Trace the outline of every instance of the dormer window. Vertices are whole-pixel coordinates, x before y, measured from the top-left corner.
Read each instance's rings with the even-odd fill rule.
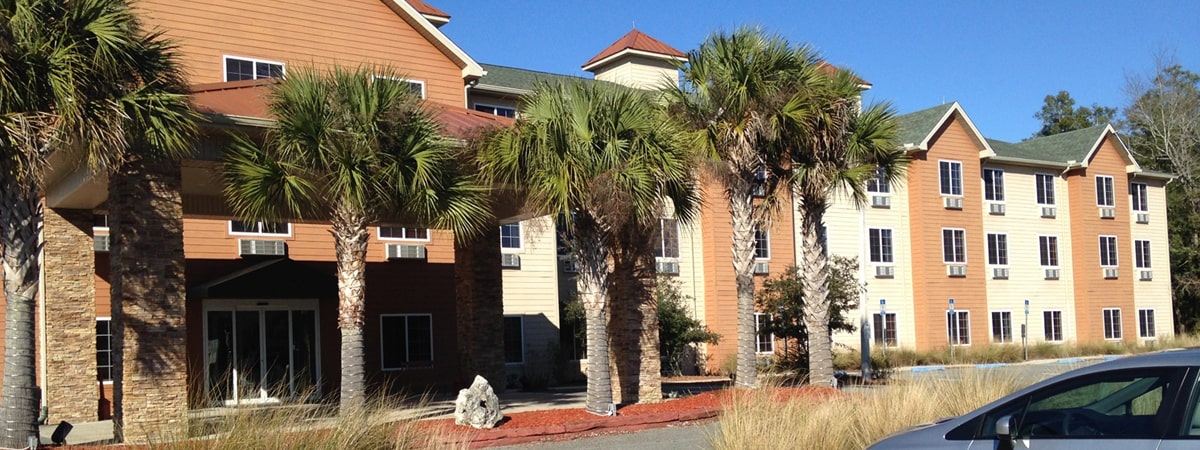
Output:
[[[232,57],[227,56],[224,60],[225,72],[225,81],[252,80],[266,78],[283,78],[285,71],[285,67],[283,63],[248,58]]]

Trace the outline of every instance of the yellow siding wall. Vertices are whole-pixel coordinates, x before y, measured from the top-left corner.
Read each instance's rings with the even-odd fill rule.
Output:
[[[640,89],[658,89],[664,86],[675,86],[678,82],[678,71],[674,66],[662,60],[636,56],[630,56],[608,65],[595,73],[595,79],[611,82]]]
[[[1171,289],[1169,243],[1167,224],[1166,195],[1164,182],[1158,180],[1136,179],[1133,181],[1147,184],[1149,223],[1138,223],[1131,221],[1131,239],[1150,240],[1152,280],[1141,280],[1136,272],[1131,275],[1135,278],[1134,290],[1134,302],[1137,309],[1154,309],[1155,328],[1155,337],[1173,335],[1172,294]],[[1138,336],[1138,317],[1135,310],[1131,316],[1133,328],[1127,330],[1131,335]],[[1130,242],[1127,247],[1132,249],[1134,243]],[[1133,266],[1132,260],[1128,265]]]
[[[556,287],[558,283],[558,262],[556,252],[555,225],[551,215],[521,222],[522,246],[520,250],[502,250],[520,255],[520,269],[503,269],[504,315],[519,315],[524,317],[525,361],[551,361],[554,356],[553,351],[559,340],[558,330],[559,324],[558,293]]]

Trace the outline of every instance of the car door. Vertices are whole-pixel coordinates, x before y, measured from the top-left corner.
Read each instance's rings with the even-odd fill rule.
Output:
[[[1163,450],[1171,450],[1194,449],[1200,448],[1200,385],[1196,385],[1200,380],[1196,374],[1197,368],[1191,368],[1195,381],[1190,382],[1191,392],[1179,395],[1183,398],[1187,398],[1186,404],[1181,400],[1179,409],[1181,418],[1177,423],[1177,433],[1169,433],[1162,441],[1159,448]]]
[[[1011,401],[984,414],[971,449],[986,449],[1003,448],[996,434],[996,425],[999,420],[1008,419],[1014,449],[1077,449],[1098,450],[1111,449],[1128,450],[1157,449],[1164,436],[1177,433],[1180,416],[1175,407],[1187,372],[1186,368],[1156,368],[1119,370],[1089,374],[1058,382]]]

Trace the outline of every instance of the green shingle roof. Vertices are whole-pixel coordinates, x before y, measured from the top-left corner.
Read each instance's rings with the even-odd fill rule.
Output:
[[[532,91],[538,81],[552,81],[577,80],[592,81],[591,79],[575,76],[536,71],[489,64],[480,64],[487,73],[484,77],[480,79],[480,84],[528,91]]]
[[[1032,139],[1014,144],[1006,144],[1002,148],[993,147],[998,156],[1021,158],[1025,159],[1058,163],[1068,163],[1072,161],[1081,164],[1105,131],[1106,126],[1094,126],[1088,128]]]
[[[910,144],[920,144],[933,130],[937,126],[939,122],[954,105],[954,103],[949,103],[918,111],[902,115],[898,117],[900,127],[897,139],[901,145]]]

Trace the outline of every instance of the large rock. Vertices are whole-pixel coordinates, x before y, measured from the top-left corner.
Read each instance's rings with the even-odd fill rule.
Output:
[[[460,425],[469,425],[475,428],[493,428],[503,417],[501,412],[498,398],[486,379],[481,376],[477,375],[469,388],[460,390],[459,394],[455,403],[455,424]]]

